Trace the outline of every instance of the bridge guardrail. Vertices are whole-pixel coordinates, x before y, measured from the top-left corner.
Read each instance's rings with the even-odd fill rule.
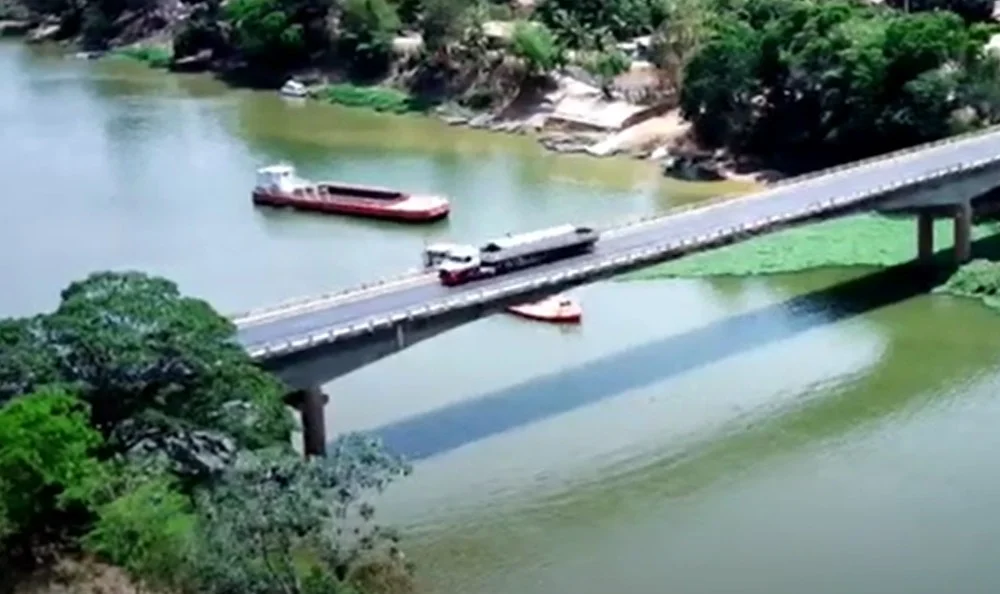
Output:
[[[830,167],[780,180],[767,185],[759,191],[749,193],[730,192],[709,199],[686,204],[671,208],[664,212],[645,216],[607,228],[607,233],[626,232],[634,227],[652,223],[663,218],[702,208],[709,208],[742,196],[765,195],[770,191],[788,186],[803,183],[821,177],[829,176],[881,162],[892,161],[904,156],[1000,132],[1000,125],[995,125],[986,128],[968,131],[964,133],[874,156],[864,159]]]
[[[649,247],[644,247],[550,275],[436,301],[384,316],[378,316],[347,326],[313,332],[303,337],[266,344],[250,349],[250,356],[256,359],[269,355],[279,355],[390,327],[404,320],[410,321],[439,314],[454,308],[486,304],[503,297],[510,296],[575,278],[585,278],[595,273],[621,267],[626,264],[651,263],[661,260],[664,254],[714,242],[742,233],[751,233],[785,222],[800,219],[838,207],[854,205],[897,189],[952,175],[956,173],[985,168],[1000,161],[1000,154],[963,165],[940,169],[916,177],[890,182],[864,191],[812,203],[800,209],[783,214],[766,217],[739,226],[722,228],[700,235],[666,242]]]
[[[360,294],[391,285],[414,280],[426,274],[425,270],[417,269],[410,269],[403,273],[357,286],[331,291],[317,295],[315,294],[288,299],[277,304],[252,309],[230,316],[231,321],[238,325],[259,318],[284,311],[296,309],[308,304],[331,301],[350,295]]]

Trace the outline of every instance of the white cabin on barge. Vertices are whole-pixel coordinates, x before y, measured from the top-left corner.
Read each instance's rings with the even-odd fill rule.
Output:
[[[256,186],[257,190],[287,194],[291,194],[297,189],[304,188],[311,185],[297,176],[294,166],[287,164],[277,164],[257,169]]]

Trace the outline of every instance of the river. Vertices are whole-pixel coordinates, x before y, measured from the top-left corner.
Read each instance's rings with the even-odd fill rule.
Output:
[[[635,593],[850,594],[994,593],[1000,589],[1000,517],[994,510],[1000,495],[1000,360],[1000,316],[978,304],[941,296],[913,295],[894,275],[872,271],[828,270],[761,278],[600,283],[574,291],[584,305],[586,321],[579,329],[559,329],[497,316],[460,328],[331,383],[330,431],[374,430],[415,461],[415,473],[380,499],[381,518],[401,528],[423,591],[447,594]],[[416,265],[424,240],[471,239],[573,220],[605,222],[646,214],[719,193],[719,186],[665,182],[648,163],[547,155],[527,139],[449,128],[438,122],[283,101],[273,94],[230,90],[206,77],[165,75],[128,62],[83,62],[0,42],[0,123],[4,177],[0,315],[23,315],[54,306],[62,286],[94,270],[136,268],[174,278],[185,291],[208,299],[226,312],[372,279]],[[288,159],[306,175],[448,193],[455,215],[443,224],[415,228],[253,209],[248,201],[255,166]]]

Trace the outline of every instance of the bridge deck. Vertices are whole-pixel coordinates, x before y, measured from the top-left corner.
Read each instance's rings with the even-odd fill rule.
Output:
[[[892,182],[904,182],[938,171],[1000,156],[1000,132],[993,132],[894,156],[789,184],[674,214],[609,235],[599,241],[592,253],[466,285],[448,288],[427,277],[359,299],[334,303],[324,307],[289,313],[244,326],[239,329],[239,339],[247,348],[259,347],[273,342],[291,340],[314,332],[359,322],[374,316],[386,315],[434,301],[550,275],[562,269],[597,261],[654,245],[669,239],[695,238],[705,234],[799,211],[810,205],[853,194],[865,192]]]

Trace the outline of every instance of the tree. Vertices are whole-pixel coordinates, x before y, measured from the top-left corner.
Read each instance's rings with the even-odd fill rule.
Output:
[[[512,38],[512,47],[513,53],[525,61],[529,74],[534,75],[543,75],[563,65],[565,59],[565,55],[563,47],[549,28],[542,24],[522,21],[515,25]]]
[[[304,34],[302,25],[293,21],[290,15],[285,12],[279,0],[234,0],[225,7],[227,18],[233,25],[233,37],[236,47],[248,58],[255,61],[286,62],[301,56],[305,50]]]
[[[233,41],[237,49],[250,61],[272,67],[284,67],[302,62],[314,52],[327,49],[329,38],[326,22],[331,6],[331,0],[234,0],[224,5],[225,19],[231,24]]]
[[[534,15],[564,42],[574,47],[586,47],[587,38],[591,35],[601,36],[605,33],[611,34],[615,39],[623,40],[648,33],[658,26],[662,17],[659,4],[660,0],[544,0],[538,4]]]
[[[37,316],[32,318],[0,320],[0,406],[14,396],[31,392],[35,387],[56,381],[59,376],[58,366],[53,351],[48,347],[44,316]]]
[[[176,32],[173,39],[173,48],[174,56],[180,58],[193,56],[206,49],[214,52],[225,51],[227,40],[220,24],[222,16],[218,0],[211,1],[196,4],[188,18],[181,25]]]
[[[692,122],[702,139],[713,144],[741,144],[749,132],[752,101],[759,91],[757,76],[758,65],[762,58],[759,37],[747,23],[729,20],[720,24],[716,33],[692,58],[685,68],[685,85],[681,88],[680,105],[683,115]]]
[[[713,16],[707,4],[707,0],[664,0],[660,6],[664,18],[652,35],[651,51],[653,63],[664,72],[668,81],[677,89],[683,88],[683,72],[710,32],[709,26]]]
[[[398,458],[387,453],[378,441],[353,433],[337,441],[326,458],[303,459],[287,452],[262,452],[244,455],[211,490],[205,491],[199,499],[199,509],[204,519],[193,561],[202,591],[211,594],[231,592],[258,593],[308,594],[318,583],[314,571],[330,579],[318,581],[332,587],[349,580],[352,567],[366,554],[391,541],[391,535],[372,523],[375,509],[363,500],[365,493],[382,491],[394,478],[407,473],[410,468]]]
[[[93,455],[102,442],[100,434],[89,426],[87,405],[58,388],[44,388],[11,401],[0,408],[0,529],[0,536],[7,535],[7,553],[22,554],[29,552],[35,542],[48,536],[52,530],[63,528],[60,524],[76,511],[89,509],[94,491],[105,475],[105,469]],[[0,541],[0,550],[4,549],[4,543]]]
[[[446,47],[448,43],[459,39],[469,25],[468,2],[464,0],[423,0],[423,9],[420,18],[420,28],[425,48],[430,52],[434,53]]]
[[[393,40],[400,26],[399,18],[394,7],[385,0],[346,0],[341,13],[339,47],[346,57],[351,60],[359,74],[370,74],[383,71],[387,66],[392,54]]]
[[[132,272],[95,274],[66,288],[56,312],[33,320],[6,323],[0,333],[0,340],[24,350],[20,356],[0,356],[0,398],[9,399],[36,387],[41,380],[67,383],[89,405],[92,423],[105,437],[109,449],[123,453],[138,447],[173,453],[175,461],[186,463],[188,472],[205,472],[203,451],[214,448],[219,455],[236,447],[256,448],[288,442],[293,422],[282,400],[282,386],[274,379],[256,366],[235,339],[235,326],[203,301],[181,296],[175,284],[164,279]]]
[[[997,111],[984,104],[990,84],[972,81],[980,76],[995,77],[997,70],[987,66],[982,47],[989,35],[984,26],[967,26],[958,16],[948,12],[905,14],[881,11],[848,2],[812,2],[808,0],[743,0],[741,9],[719,19],[685,68],[680,108],[707,142],[778,157],[814,157],[804,165],[812,167],[871,155],[938,138],[955,130],[955,115],[963,99],[976,97],[975,123],[988,123]]]

